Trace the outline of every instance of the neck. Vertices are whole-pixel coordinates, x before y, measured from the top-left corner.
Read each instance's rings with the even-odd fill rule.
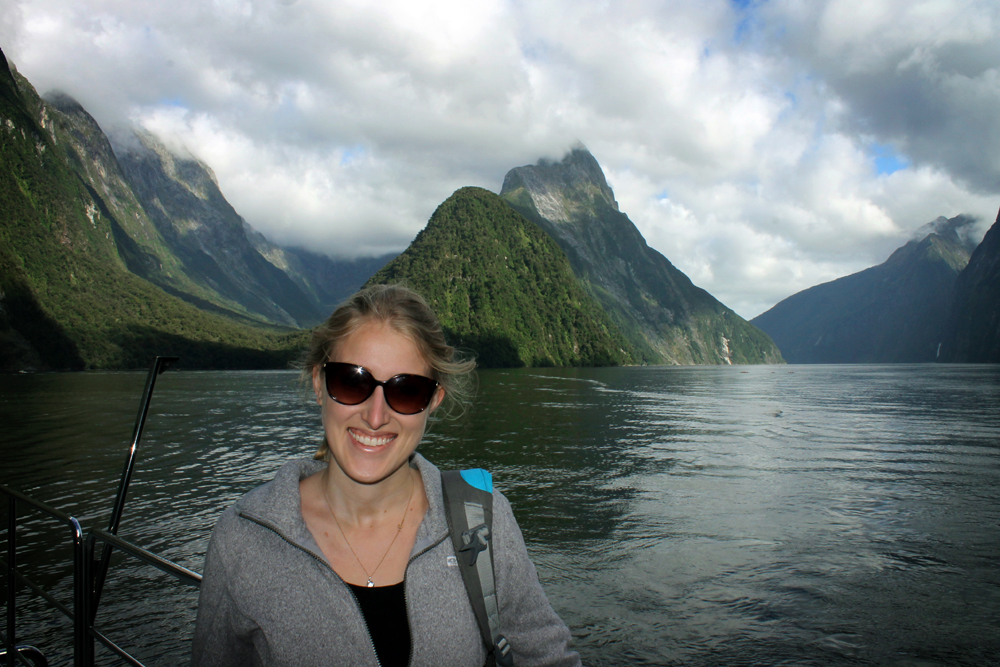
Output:
[[[339,522],[361,527],[369,528],[385,523],[398,523],[401,515],[413,494],[414,485],[418,483],[418,475],[406,463],[388,477],[374,484],[364,484],[356,482],[345,474],[332,459],[322,479],[324,493]]]

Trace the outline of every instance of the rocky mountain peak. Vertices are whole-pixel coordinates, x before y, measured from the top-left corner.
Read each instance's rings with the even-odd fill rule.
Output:
[[[920,227],[913,234],[910,240],[920,242],[935,234],[945,240],[961,245],[970,254],[974,251],[979,241],[976,225],[978,219],[972,216],[961,214],[949,219],[942,216]]]
[[[609,207],[615,211],[619,210],[614,195],[598,162],[582,143],[578,143],[559,161],[543,158],[535,164],[514,168],[507,173],[500,194],[506,197],[529,197],[535,208],[542,217],[557,223],[569,222],[580,208]]]
[[[576,145],[559,162],[543,159],[534,164],[513,169],[506,175],[500,198],[551,236],[565,252],[577,277],[611,316],[645,363],[779,363],[782,357],[770,339],[693,283],[661,254],[650,247],[627,215],[621,212],[599,164],[584,146]]]

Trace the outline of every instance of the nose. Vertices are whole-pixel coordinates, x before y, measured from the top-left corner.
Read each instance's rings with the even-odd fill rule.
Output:
[[[374,431],[388,423],[390,418],[389,407],[386,402],[383,391],[383,387],[378,386],[366,402],[361,417]]]

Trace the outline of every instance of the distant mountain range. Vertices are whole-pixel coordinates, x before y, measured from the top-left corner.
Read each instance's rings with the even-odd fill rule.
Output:
[[[317,323],[394,255],[339,262],[299,248],[279,248],[250,227],[225,200],[210,169],[189,155],[176,155],[149,133],[133,129],[117,132],[111,141],[78,102],[59,93],[42,100],[27,81],[10,68],[0,52],[0,336],[0,370],[144,367],[153,354],[179,354],[189,367],[281,367],[297,354],[304,339],[300,329]]]
[[[134,128],[115,131],[110,139],[77,101],[56,93],[44,100],[2,60],[0,71],[0,204],[0,370],[143,367],[153,354],[180,354],[190,367],[260,367],[286,364],[303,340],[302,328],[315,324],[391,259],[392,255],[339,262],[302,249],[278,247],[254,229],[227,203],[210,168],[190,155],[167,149],[153,134]],[[618,206],[595,159],[580,148],[561,161],[511,170],[501,197],[480,189],[463,189],[444,202],[409,249],[377,275],[376,280],[402,280],[418,286],[436,305],[454,341],[475,351],[485,366],[665,363],[756,363],[782,360],[771,340],[700,289],[647,244]],[[547,196],[557,207],[537,206]]]
[[[107,135],[75,100],[56,93],[41,99],[27,81],[11,69],[0,51],[0,371],[143,367],[154,354],[177,354],[188,368],[270,368],[287,366],[304,344],[306,331],[366,281],[403,281],[422,291],[438,311],[453,343],[474,350],[483,366],[778,363],[790,360],[997,360],[997,226],[971,256],[954,233],[962,220],[944,221],[923,239],[904,246],[884,265],[795,296],[749,323],[694,284],[662,255],[649,247],[617,202],[596,159],[580,145],[559,161],[544,160],[509,171],[499,195],[477,188],[462,188],[439,206],[426,227],[403,254],[339,261],[304,249],[277,246],[253,228],[226,201],[210,168],[188,154],[169,149],[152,134],[132,127]]]
[[[952,361],[1000,361],[997,352],[1000,339],[1000,277],[998,271],[1000,232],[995,224],[978,248],[961,234],[974,220],[962,215],[951,219],[941,218],[925,226],[919,236],[898,249],[882,264],[848,276],[804,290],[784,300],[750,321],[772,337],[789,363],[877,363]]]

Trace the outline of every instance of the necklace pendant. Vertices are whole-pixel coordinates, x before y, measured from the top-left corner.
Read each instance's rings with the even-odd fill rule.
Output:
[[[367,587],[370,588],[374,587],[374,584],[370,576],[369,575],[367,583]]]

